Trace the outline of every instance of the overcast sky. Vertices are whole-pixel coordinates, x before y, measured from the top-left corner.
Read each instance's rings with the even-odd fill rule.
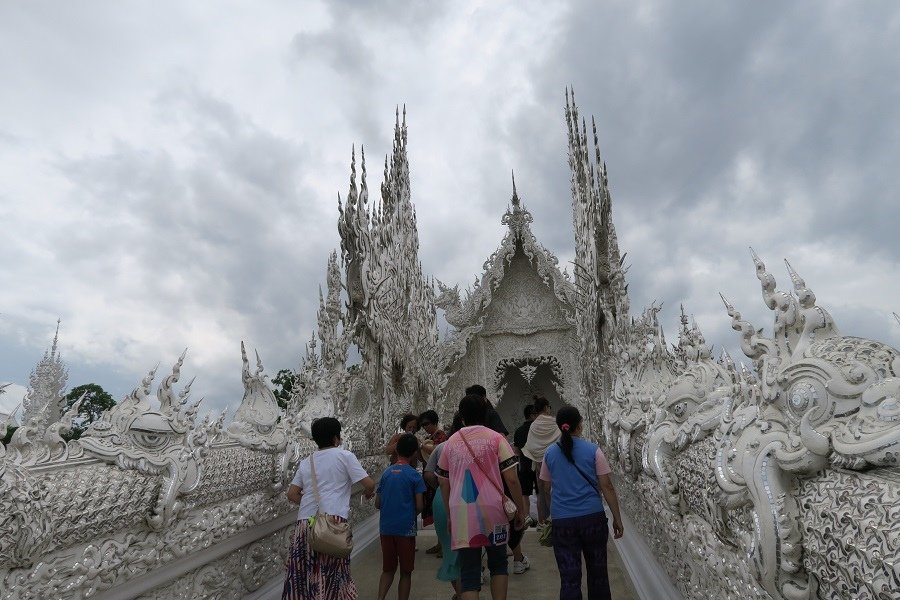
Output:
[[[900,347],[900,328],[890,313],[900,308],[900,6],[895,2],[516,2],[384,2],[35,2],[0,3],[0,380],[24,385],[62,318],[60,345],[73,385],[95,381],[121,399],[157,361],[168,367],[187,346],[186,376],[198,376],[193,389],[211,409],[240,402],[240,340],[259,350],[269,373],[297,365],[312,328],[328,253],[338,245],[336,193],[346,194],[351,146],[365,144],[372,190],[377,190],[398,104],[407,105],[413,201],[417,208],[424,270],[446,282],[471,283],[504,234],[499,221],[510,196],[510,171],[514,168],[519,194],[534,215],[536,236],[565,263],[572,258],[573,244],[564,116],[564,88],[573,84],[582,114],[595,115],[614,199],[614,217],[627,259],[633,311],[659,299],[669,339],[675,341],[679,302],[695,316],[710,343],[735,349],[737,337],[717,295],[720,290],[759,327],[771,325],[747,249],[752,244],[785,288],[784,257],[799,271],[845,334],[872,337]]]

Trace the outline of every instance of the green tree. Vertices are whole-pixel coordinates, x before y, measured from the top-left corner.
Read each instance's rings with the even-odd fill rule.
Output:
[[[64,412],[69,410],[84,394],[84,399],[81,404],[78,412],[79,416],[75,419],[71,432],[67,435],[68,439],[78,439],[92,422],[96,421],[104,411],[115,406],[116,402],[110,394],[97,384],[89,383],[72,388],[65,397],[65,405]]]
[[[14,426],[10,426],[7,430],[6,436],[0,441],[4,445],[8,445],[10,442],[14,433],[18,427]]]
[[[281,408],[286,408],[291,398],[296,382],[297,374],[289,369],[280,369],[272,380],[274,386],[273,393],[278,403]]]

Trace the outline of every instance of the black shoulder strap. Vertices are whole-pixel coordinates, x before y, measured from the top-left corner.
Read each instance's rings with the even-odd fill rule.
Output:
[[[595,490],[598,494],[602,496],[598,488],[599,481],[595,483],[584,473],[576,463],[572,462],[571,465],[574,466],[579,473],[589,484],[591,488]],[[555,444],[562,450],[561,444],[558,442]]]

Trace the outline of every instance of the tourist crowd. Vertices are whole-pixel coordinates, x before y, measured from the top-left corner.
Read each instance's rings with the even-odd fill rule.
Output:
[[[606,549],[609,532],[603,499],[612,515],[614,536],[619,539],[623,532],[617,496],[610,478],[610,467],[600,447],[582,438],[583,422],[577,407],[563,406],[554,417],[549,400],[538,396],[524,410],[525,422],[514,432],[512,444],[507,440],[508,432],[481,385],[469,386],[447,431],[441,428],[436,411],[404,416],[384,449],[391,463],[375,482],[352,453],[341,448],[341,424],[336,418],[322,418],[313,422],[311,434],[319,449],[300,463],[286,495],[290,501],[299,504],[298,520],[291,539],[283,598],[289,600],[356,600],[359,596],[351,576],[349,556],[352,540],[348,521],[351,487],[359,483],[380,512],[379,531],[383,565],[376,598],[385,600],[399,571],[397,599],[409,599],[415,560],[419,514],[425,527],[434,524],[439,543],[426,551],[442,559],[435,578],[452,586],[453,599],[475,600],[487,579],[493,600],[507,598],[510,550],[513,560],[513,574],[523,574],[532,567],[522,548],[523,534],[532,523],[529,514],[530,496],[537,492],[538,526],[548,531],[560,577],[560,600],[582,599],[582,562],[584,558],[589,600],[610,598]]]

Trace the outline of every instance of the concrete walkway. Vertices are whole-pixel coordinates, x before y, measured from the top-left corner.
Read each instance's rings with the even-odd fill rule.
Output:
[[[512,558],[510,558],[510,568],[508,600],[522,599],[538,600],[559,598],[559,576],[552,548],[539,546],[536,530],[532,529],[526,533],[523,549],[531,564],[531,569],[522,575],[512,575]],[[433,528],[419,531],[415,570],[412,579],[411,600],[449,600],[454,593],[448,583],[438,581],[435,576],[440,560],[433,555],[426,554],[425,550],[437,542]],[[358,587],[361,600],[376,600],[378,583],[381,571],[381,555],[380,546],[376,539],[367,549],[354,559],[352,564],[353,578]],[[611,539],[608,545],[608,566],[613,599],[618,600],[637,600],[632,583],[615,548],[615,543]],[[480,598],[490,599],[489,582],[483,586]],[[396,599],[397,582],[397,577],[387,598]],[[583,587],[583,597],[587,600],[587,587]]]

